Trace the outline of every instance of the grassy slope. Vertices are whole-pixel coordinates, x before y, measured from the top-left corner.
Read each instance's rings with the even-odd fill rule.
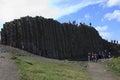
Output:
[[[118,58],[114,58],[109,61],[109,65],[111,66],[109,66],[112,71],[116,74],[120,76],[120,57]]]
[[[48,63],[46,62],[35,62],[34,60],[34,62],[27,59],[22,58],[15,56],[11,57],[16,60],[16,62],[20,69],[19,72],[21,79],[22,80],[90,80],[90,79],[85,72],[86,71],[82,68],[75,66],[63,64]]]

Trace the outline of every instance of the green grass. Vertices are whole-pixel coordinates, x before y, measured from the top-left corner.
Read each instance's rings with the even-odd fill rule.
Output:
[[[115,58],[111,59],[109,63],[110,63],[110,66],[109,66],[112,71],[116,74],[120,76],[120,56],[119,58]]]
[[[38,62],[32,61],[22,58],[18,57],[14,55],[13,54],[12,59],[14,59],[15,60],[17,65],[18,65],[19,69],[19,72],[21,80],[91,80],[90,77],[89,78],[85,72],[85,70],[79,67],[70,65],[62,64],[51,63],[45,62]]]

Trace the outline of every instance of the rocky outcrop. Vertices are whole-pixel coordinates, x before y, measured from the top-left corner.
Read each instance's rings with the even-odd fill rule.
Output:
[[[72,23],[64,23],[62,24],[52,19],[46,19],[42,17],[32,17],[26,16],[28,17],[22,17],[21,19],[17,19],[13,21],[5,23],[3,28],[1,31],[1,42],[2,44],[11,46],[25,50],[33,53],[34,54],[42,56],[51,58],[64,59],[78,59],[87,58],[87,53],[90,52],[96,52],[103,49],[104,48],[103,44],[103,40],[99,35],[97,31],[92,27],[84,24],[77,25]]]

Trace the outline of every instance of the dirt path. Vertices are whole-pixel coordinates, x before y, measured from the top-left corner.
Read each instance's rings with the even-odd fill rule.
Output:
[[[88,62],[88,73],[92,78],[92,80],[120,80],[120,79],[118,79],[113,75],[104,68],[106,67],[104,67],[99,63]]]
[[[14,61],[12,60],[10,55],[12,55],[4,50],[3,49],[0,45],[0,80],[19,80],[18,74],[18,70],[17,66],[16,66]]]

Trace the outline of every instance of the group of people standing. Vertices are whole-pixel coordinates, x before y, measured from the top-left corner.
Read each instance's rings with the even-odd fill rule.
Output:
[[[112,57],[111,52],[109,52],[106,50],[103,51],[96,53],[97,52],[93,53],[94,52],[90,53],[89,51],[88,56],[88,61],[98,62],[97,61],[99,60],[97,59],[102,59],[111,58]]]

